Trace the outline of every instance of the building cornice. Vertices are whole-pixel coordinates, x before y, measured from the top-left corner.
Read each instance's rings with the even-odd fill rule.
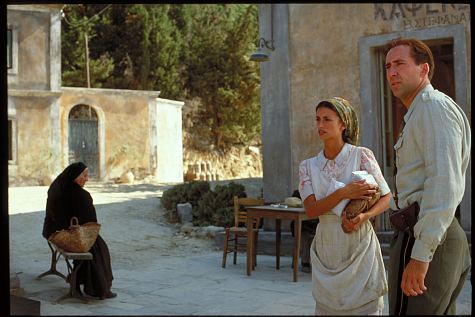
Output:
[[[99,94],[122,95],[137,95],[142,96],[153,97],[158,98],[160,91],[133,90],[123,89],[117,89],[97,88],[75,87],[62,87],[61,90],[66,93],[74,93],[95,94]]]
[[[36,90],[28,90],[12,89],[8,89],[8,96],[17,97],[59,97],[63,94],[62,93],[61,91],[56,91]]]

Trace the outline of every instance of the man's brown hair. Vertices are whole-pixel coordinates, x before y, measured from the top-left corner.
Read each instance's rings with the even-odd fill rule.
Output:
[[[417,66],[423,63],[428,63],[429,67],[429,71],[428,76],[429,80],[431,80],[433,76],[435,68],[433,55],[429,47],[425,43],[418,39],[412,38],[398,38],[400,39],[395,39],[389,42],[386,46],[385,55],[389,52],[389,50],[397,46],[405,45],[410,47],[410,53],[414,60]]]

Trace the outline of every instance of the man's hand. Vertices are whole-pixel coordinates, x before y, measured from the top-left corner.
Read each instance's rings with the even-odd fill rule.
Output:
[[[402,275],[401,288],[403,292],[406,296],[415,296],[423,294],[423,292],[427,290],[427,288],[424,283],[425,277],[427,273],[429,265],[429,262],[424,262],[411,258]]]

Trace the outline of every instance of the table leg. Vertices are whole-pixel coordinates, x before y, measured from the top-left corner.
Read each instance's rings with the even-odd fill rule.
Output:
[[[281,237],[281,219],[276,218],[276,269],[279,270],[280,268],[280,255]]]
[[[253,233],[252,229],[253,225],[252,216],[247,215],[247,220],[247,248],[247,254],[246,258],[247,270],[247,275],[249,276],[251,275],[253,260]]]
[[[298,277],[298,267],[300,251],[301,230],[301,221],[300,217],[297,217],[294,221],[294,231],[295,235],[294,239],[293,258],[293,281],[297,283]]]

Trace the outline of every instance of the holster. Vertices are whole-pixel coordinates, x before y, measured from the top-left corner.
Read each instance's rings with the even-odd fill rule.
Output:
[[[392,210],[390,216],[390,221],[393,227],[397,230],[413,234],[413,229],[418,220],[419,206],[417,202],[416,202],[407,207],[403,209],[396,210]]]

